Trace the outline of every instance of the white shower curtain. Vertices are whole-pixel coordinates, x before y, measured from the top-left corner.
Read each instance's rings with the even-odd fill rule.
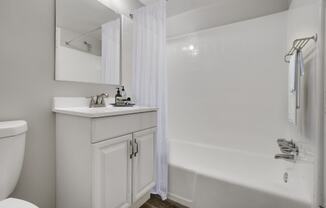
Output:
[[[134,11],[134,19],[133,38],[134,42],[133,51],[133,93],[137,105],[157,107],[159,108],[158,115],[158,121],[156,145],[156,185],[154,189],[154,193],[159,194],[165,200],[167,196],[168,172],[168,156],[166,132],[166,113],[167,109],[166,100],[166,19],[166,4],[165,0],[160,0],[152,4]]]
[[[120,84],[120,19],[117,19],[106,23],[102,25],[102,38],[101,36],[102,44],[102,71],[101,78],[104,83],[116,84],[116,85]]]

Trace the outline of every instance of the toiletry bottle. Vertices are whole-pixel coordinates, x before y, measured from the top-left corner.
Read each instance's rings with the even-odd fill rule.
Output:
[[[122,86],[121,93],[122,99],[125,100],[127,99],[127,95],[126,92],[124,88],[124,86]]]
[[[118,105],[119,105],[121,101],[120,101],[122,97],[120,93],[120,89],[118,88],[117,88],[117,92],[115,96],[115,104]]]

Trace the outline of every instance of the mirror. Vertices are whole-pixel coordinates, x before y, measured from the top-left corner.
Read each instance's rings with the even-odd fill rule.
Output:
[[[96,0],[56,0],[56,55],[55,80],[82,82],[117,85],[121,85],[121,63],[120,59],[121,41],[121,16],[98,1]]]

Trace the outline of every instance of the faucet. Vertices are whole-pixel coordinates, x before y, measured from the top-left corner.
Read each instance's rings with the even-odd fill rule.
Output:
[[[276,159],[281,159],[289,161],[294,161],[295,157],[293,154],[277,154],[273,157]]]
[[[89,107],[92,108],[100,107],[104,107],[106,106],[105,102],[105,98],[109,97],[109,94],[107,93],[103,93],[95,96],[91,96],[90,98],[90,102]]]
[[[280,151],[284,154],[277,154],[273,157],[276,159],[283,159],[289,161],[294,161],[296,157],[299,153],[299,149],[297,145],[292,141],[294,140],[288,140],[281,138],[279,139],[277,139],[278,147],[279,145]]]

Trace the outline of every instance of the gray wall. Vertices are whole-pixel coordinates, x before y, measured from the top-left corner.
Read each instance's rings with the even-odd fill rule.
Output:
[[[0,121],[19,119],[27,120],[29,128],[27,135],[27,141],[24,165],[20,181],[13,196],[33,202],[42,208],[55,208],[55,119],[54,115],[51,111],[51,105],[53,96],[86,96],[105,91],[113,92],[113,88],[108,86],[103,85],[85,84],[54,81],[54,12],[55,4],[54,0],[30,0],[26,1],[18,0],[0,0],[0,37]]]

